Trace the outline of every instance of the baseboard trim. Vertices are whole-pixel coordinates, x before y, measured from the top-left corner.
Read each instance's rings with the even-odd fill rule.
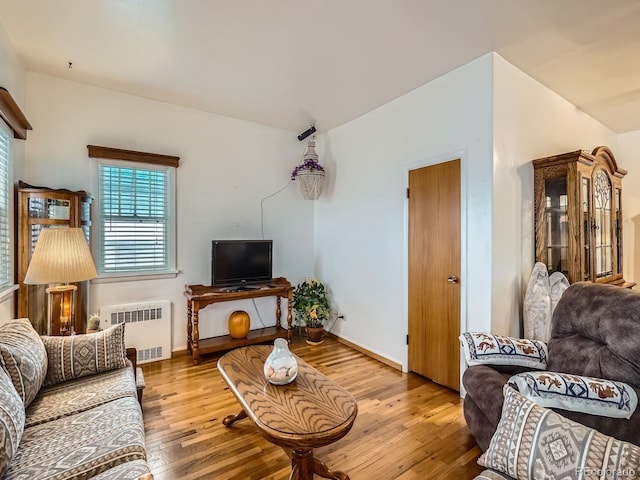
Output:
[[[359,345],[349,341],[331,332],[328,332],[327,335],[339,342],[352,348],[384,364],[389,366],[402,372],[402,365],[387,358],[383,356],[370,351],[364,348]]]
[[[383,356],[375,353],[361,346],[343,338],[329,331],[326,335],[343,344],[348,346],[359,352],[364,354],[384,364],[402,372],[402,365]],[[186,349],[172,351],[172,358],[185,355],[190,355]]]

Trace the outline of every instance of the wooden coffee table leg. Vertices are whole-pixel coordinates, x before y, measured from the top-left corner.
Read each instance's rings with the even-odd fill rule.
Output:
[[[290,480],[296,479],[299,480],[313,480],[314,466],[313,449],[303,449],[293,449],[289,452],[292,462],[292,470]]]
[[[292,463],[292,471],[289,480],[313,480],[313,475],[315,474],[325,478],[336,480],[350,480],[349,476],[343,472],[330,470],[325,464],[313,456],[313,449],[284,449],[285,451],[291,459]]]
[[[238,420],[239,420],[243,419],[247,417],[247,415],[244,410],[241,410],[238,414],[234,415],[229,415],[224,418],[222,422],[224,426],[229,427]]]
[[[292,466],[292,470],[290,475],[289,480],[299,480],[299,470],[297,466]]]
[[[314,457],[314,473],[324,478],[327,478],[335,480],[350,480],[348,475],[343,472],[339,471],[333,471],[328,468],[323,462]]]

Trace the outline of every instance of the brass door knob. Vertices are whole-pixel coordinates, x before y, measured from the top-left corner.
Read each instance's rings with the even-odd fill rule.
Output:
[[[448,277],[447,281],[452,284],[454,284],[458,283],[458,277],[454,275],[455,276],[452,276]]]

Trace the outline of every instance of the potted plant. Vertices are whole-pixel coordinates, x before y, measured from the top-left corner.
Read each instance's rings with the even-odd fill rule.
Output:
[[[293,301],[292,306],[295,310],[298,321],[305,323],[308,338],[307,343],[316,344],[322,343],[324,335],[324,322],[329,319],[330,309],[325,286],[322,282],[312,278],[307,278],[296,286],[293,293]]]

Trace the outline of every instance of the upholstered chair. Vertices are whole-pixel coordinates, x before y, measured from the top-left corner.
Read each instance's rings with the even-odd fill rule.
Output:
[[[582,282],[570,286],[564,293],[553,314],[548,351],[547,371],[551,371],[606,379],[628,383],[640,398],[640,292],[620,287]],[[483,452],[487,449],[500,419],[503,402],[503,387],[514,373],[532,370],[525,367],[482,365],[476,365],[467,368],[463,376],[463,384],[466,390],[464,402],[464,414],[469,428]],[[635,410],[630,419],[613,418],[553,408],[557,413],[615,438],[640,446],[640,409]]]

